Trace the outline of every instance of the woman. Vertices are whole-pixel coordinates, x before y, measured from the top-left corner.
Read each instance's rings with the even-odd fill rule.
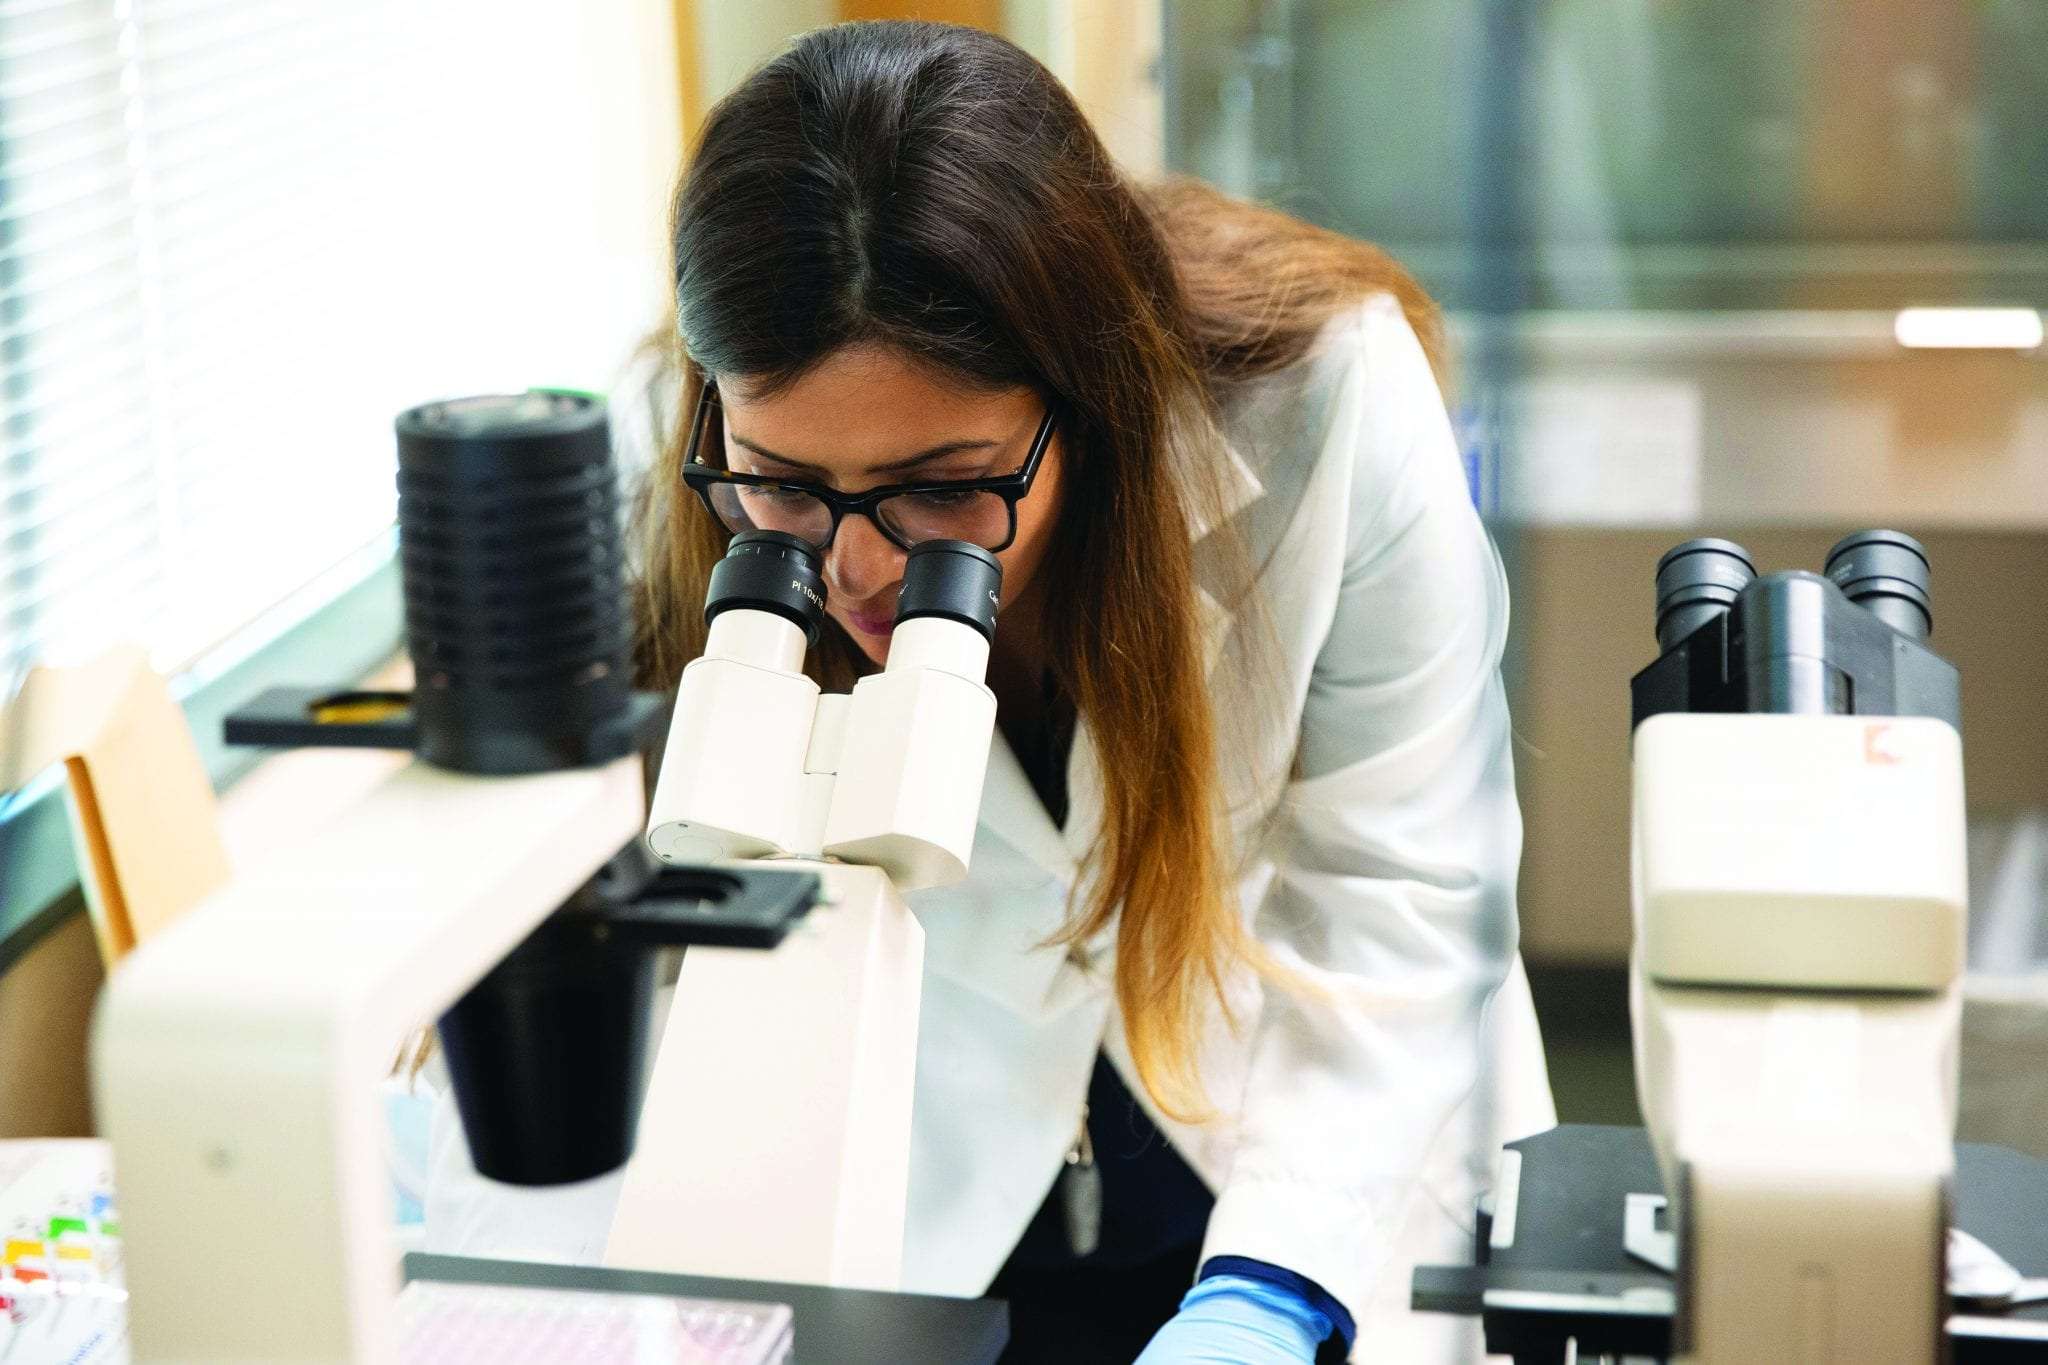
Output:
[[[1506,625],[1505,581],[1469,501],[1434,372],[1438,317],[1417,286],[1381,253],[1189,184],[1142,195],[1124,182],[1065,91],[1026,54],[988,34],[925,23],[829,27],[801,38],[714,109],[674,206],[684,423],[648,485],[640,653],[645,685],[667,688],[701,647],[705,579],[730,533],[753,524],[800,530],[823,549],[832,622],[812,664],[830,687],[883,663],[906,547],[931,533],[969,534],[1000,554],[1004,597],[990,669],[999,721],[970,881],[911,897],[928,935],[904,1287],[1009,1298],[1016,1360],[1297,1361],[1328,1352],[1403,1361],[1477,1353],[1455,1324],[1406,1314],[1411,1264],[1467,1255],[1474,1198],[1499,1142],[1551,1121],[1533,1017],[1515,959],[1513,882],[1520,841],[1498,660]],[[848,510],[843,497],[897,484],[920,490]],[[1008,477],[999,491],[945,486]]]

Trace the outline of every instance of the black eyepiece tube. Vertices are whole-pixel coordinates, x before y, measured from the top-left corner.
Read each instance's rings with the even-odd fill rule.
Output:
[[[920,616],[940,616],[968,625],[992,642],[1000,598],[1002,571],[994,553],[966,541],[934,540],[921,543],[909,551],[897,604],[896,621],[898,625]]]
[[[1873,529],[1846,536],[1829,551],[1824,571],[1844,595],[1908,639],[1923,642],[1931,633],[1932,622],[1929,589],[1929,563],[1924,547],[1912,536],[1893,530]]]
[[[1744,587],[1755,578],[1755,567],[1746,549],[1731,541],[1715,538],[1699,538],[1683,542],[1660,557],[1656,571],[1656,636],[1660,650],[1668,651],[1714,617],[1729,610]]]
[[[790,534],[768,530],[749,530],[734,535],[724,556],[711,572],[704,611],[707,625],[722,612],[739,608],[766,611],[791,621],[805,632],[807,645],[814,647],[825,617],[826,588],[821,575],[819,554],[810,544]]]

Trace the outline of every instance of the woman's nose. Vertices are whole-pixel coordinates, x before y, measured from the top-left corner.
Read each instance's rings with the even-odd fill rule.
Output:
[[[857,603],[876,605],[871,599],[900,580],[905,555],[865,516],[851,515],[843,520],[826,555],[824,574],[829,592],[850,604]]]

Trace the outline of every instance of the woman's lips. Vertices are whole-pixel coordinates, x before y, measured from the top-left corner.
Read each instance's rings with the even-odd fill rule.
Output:
[[[872,616],[862,612],[848,609],[848,619],[859,631],[871,636],[886,637],[893,631],[895,623],[893,616]]]

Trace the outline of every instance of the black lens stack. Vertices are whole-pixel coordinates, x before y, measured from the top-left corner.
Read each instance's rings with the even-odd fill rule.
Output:
[[[631,689],[630,642],[616,484],[603,405],[583,395],[540,391],[459,399],[412,408],[397,418],[401,560],[420,758],[472,775],[518,775],[603,764],[635,749],[640,712]],[[649,955],[614,944],[587,891],[541,924],[444,1014],[439,1029],[475,1168],[491,1179],[533,1186],[585,1179],[617,1167],[632,1152],[653,978]]]
[[[584,395],[540,391],[459,399],[411,408],[397,418],[400,543],[409,649],[416,671],[414,702],[421,758],[460,772],[506,775],[601,764],[632,751],[635,741],[617,490],[603,404]]]

